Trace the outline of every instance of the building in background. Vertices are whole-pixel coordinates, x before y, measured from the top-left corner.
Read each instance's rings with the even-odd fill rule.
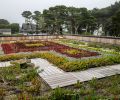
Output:
[[[0,35],[11,35],[11,29],[0,29]]]
[[[94,33],[92,33],[96,36],[100,36],[104,34],[103,28],[102,24],[97,28],[99,29],[94,30]]]
[[[24,23],[23,22],[22,27],[20,30],[21,33],[34,33],[36,30],[36,25],[34,24],[30,24]]]

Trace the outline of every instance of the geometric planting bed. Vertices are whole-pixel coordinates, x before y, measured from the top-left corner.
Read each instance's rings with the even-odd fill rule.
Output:
[[[86,51],[88,50],[79,49],[71,47],[56,43],[48,41],[41,41],[37,42],[19,42],[15,43],[3,44],[1,45],[5,54],[8,54],[22,52],[26,52],[41,51],[55,51],[61,54],[65,55],[69,57],[79,58],[86,57],[96,56],[100,55],[100,54],[96,52]]]

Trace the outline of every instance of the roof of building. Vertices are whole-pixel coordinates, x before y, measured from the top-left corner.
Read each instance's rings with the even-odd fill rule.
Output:
[[[35,30],[36,29],[36,25],[34,24],[29,24],[23,23],[22,25],[22,29],[25,30]]]
[[[0,29],[0,32],[11,32],[11,29]]]

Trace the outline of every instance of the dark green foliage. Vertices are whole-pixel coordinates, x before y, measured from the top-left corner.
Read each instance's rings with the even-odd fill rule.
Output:
[[[112,29],[114,30],[113,35],[116,36],[120,36],[120,11],[116,13],[112,18]]]
[[[0,29],[10,29],[11,27],[8,23],[8,25],[1,24],[0,27]]]
[[[26,63],[23,63],[19,65],[22,67],[20,68],[24,69],[28,67]]]
[[[9,26],[11,26],[11,32],[14,33],[18,33],[19,31],[19,27],[20,29],[19,24],[15,23],[13,23]]]
[[[87,8],[83,8],[67,7],[63,5],[56,6],[54,7],[50,7],[49,9],[45,9],[42,14],[38,11],[35,11],[33,16],[30,11],[24,11],[22,14],[22,16],[26,19],[26,23],[30,23],[30,20],[31,18],[35,21],[36,25],[36,33],[40,32],[38,31],[39,29],[44,32],[46,32],[52,34],[58,34],[62,35],[63,33],[76,34],[88,35],[92,35],[95,29],[98,29],[101,25],[103,26],[104,34],[101,35],[119,36],[120,36],[119,33],[120,29],[119,26],[119,13],[116,13],[119,11],[120,7],[120,2],[116,2],[116,3],[108,7],[100,9],[95,8],[92,10],[88,10]]]
[[[44,10],[43,12],[44,20],[45,18],[46,27],[48,31],[49,32],[53,34],[53,33],[57,32],[58,34],[62,34],[65,27],[67,29],[69,33],[76,34],[77,34],[81,33],[83,28],[87,28],[86,31],[87,32],[93,31],[96,25],[96,19],[91,15],[87,9],[88,8],[83,8],[67,7],[62,5],[60,6],[51,7],[47,10]],[[64,29],[63,27],[64,24]]]
[[[40,19],[42,16],[41,12],[37,11],[34,11],[34,15],[32,15],[32,18],[36,24],[36,34],[38,34],[40,29],[40,23],[41,25],[40,20]]]
[[[0,29],[11,29],[11,33],[18,33],[19,32],[19,28],[20,28],[18,23],[14,23],[10,24],[0,24]]]
[[[43,12],[43,16],[45,21],[45,25],[47,32],[50,32],[48,33],[52,34],[56,32],[60,34],[62,34],[62,25],[66,23],[67,11],[67,7],[65,6],[56,6],[54,7],[50,7],[48,10],[44,10]]]
[[[28,22],[31,17],[32,13],[29,11],[24,11],[22,14],[23,17],[26,18],[26,22],[27,20]]]
[[[75,92],[70,90],[64,89],[58,87],[58,88],[55,89],[52,93],[50,97],[50,100],[79,100],[80,99],[80,95],[76,92],[75,94]]]
[[[9,22],[8,21],[4,19],[0,19],[0,25],[9,25]]]
[[[25,23],[29,26],[31,18],[32,18],[32,14],[31,11],[24,11],[24,13],[23,11],[21,15],[25,18]]]
[[[105,35],[114,36],[120,36],[120,29],[119,31],[120,27],[119,23],[120,23],[119,21],[120,17],[119,13],[120,7],[120,2],[114,2],[116,3],[108,7],[100,9],[94,8],[91,12],[93,16],[97,19],[97,21],[98,27],[101,23],[103,26],[103,28],[105,32]]]

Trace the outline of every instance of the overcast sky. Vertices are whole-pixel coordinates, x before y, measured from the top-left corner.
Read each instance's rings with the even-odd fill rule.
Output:
[[[28,10],[32,11],[32,12],[36,10],[43,11],[43,9],[47,9],[52,6],[59,5],[73,6],[76,7],[85,7],[89,9],[92,9],[96,7],[97,8],[103,8],[115,3],[115,1],[120,1],[118,0],[0,0],[0,19],[6,19],[12,23],[16,22],[17,23],[22,23],[24,22],[24,18],[22,18],[21,13],[26,10]]]

